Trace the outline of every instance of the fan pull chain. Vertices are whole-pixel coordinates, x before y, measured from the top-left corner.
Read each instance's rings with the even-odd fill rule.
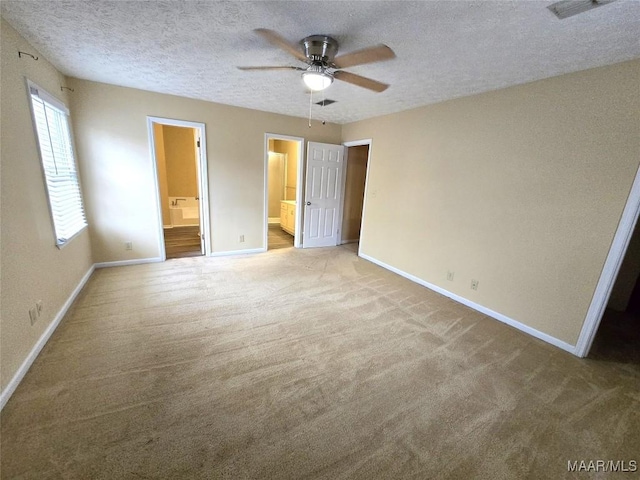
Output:
[[[309,112],[309,120],[308,127],[311,128],[311,120],[312,108],[312,104],[313,100],[312,99],[313,95],[313,91],[311,89],[310,91],[310,95]]]

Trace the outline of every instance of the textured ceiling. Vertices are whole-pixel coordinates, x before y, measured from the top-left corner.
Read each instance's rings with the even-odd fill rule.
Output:
[[[336,80],[325,96],[338,102],[327,107],[313,106],[313,116],[317,119],[345,123],[566,73],[640,57],[640,1],[620,0],[564,20],[557,19],[546,7],[554,2],[534,0],[505,1],[371,1],[283,1],[225,2],[203,1],[115,1],[1,0],[1,15],[64,74],[84,79],[302,117],[309,115],[309,99],[297,71],[242,72],[234,66],[303,64],[269,44],[251,31],[256,28],[274,29],[293,42],[311,34],[328,34],[340,41],[340,54],[383,42],[393,49],[398,57],[388,62],[352,67],[348,70],[392,85],[384,93],[374,93]],[[314,94],[314,101],[320,101],[323,94]]]

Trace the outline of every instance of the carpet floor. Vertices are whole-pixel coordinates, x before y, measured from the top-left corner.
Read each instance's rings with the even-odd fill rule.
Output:
[[[440,479],[605,478],[600,474],[568,471],[568,460],[640,460],[640,367],[633,363],[579,359],[357,257],[352,246],[315,249],[279,249],[258,255],[184,258],[168,262],[97,270],[1,413],[1,479],[118,479],[122,478],[195,479]],[[606,478],[632,478],[627,474],[606,474]]]

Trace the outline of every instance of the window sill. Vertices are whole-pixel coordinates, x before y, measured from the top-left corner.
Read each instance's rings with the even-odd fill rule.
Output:
[[[88,224],[84,226],[68,239],[67,240],[63,242],[58,242],[56,239],[56,247],[61,250],[77,237],[85,230],[88,228]]]

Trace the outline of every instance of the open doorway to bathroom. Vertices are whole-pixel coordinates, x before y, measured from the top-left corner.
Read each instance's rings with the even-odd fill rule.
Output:
[[[356,253],[359,249],[359,243],[361,235],[367,177],[370,152],[370,140],[345,143],[345,161],[346,165],[344,178],[341,238],[341,244],[346,244]]]
[[[177,258],[203,255],[210,251],[208,238],[208,197],[206,177],[206,156],[204,152],[204,124],[149,117],[149,126],[152,149],[156,173],[159,216],[161,225],[160,234],[160,241],[164,259]]]
[[[301,161],[303,157],[303,138],[271,134],[266,134],[265,151],[265,226],[265,243],[267,250],[295,247],[299,247],[301,242],[301,223],[300,219],[301,211],[299,204],[301,197],[302,176],[303,172]]]

